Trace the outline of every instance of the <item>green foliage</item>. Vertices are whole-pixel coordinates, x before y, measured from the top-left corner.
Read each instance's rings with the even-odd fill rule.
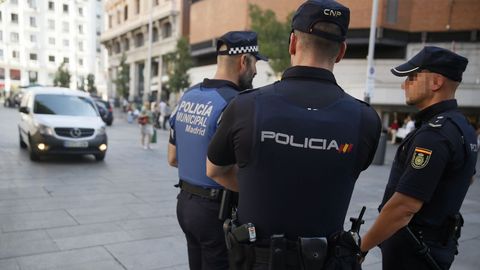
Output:
[[[286,22],[278,22],[275,13],[271,10],[263,10],[258,6],[254,4],[249,4],[249,13],[251,21],[251,27],[253,31],[257,32],[258,36],[258,41],[261,54],[266,55],[269,59],[269,64],[277,77],[287,68],[290,67],[290,56],[288,51],[289,39],[289,34],[291,30],[291,26],[290,24],[293,13],[292,13],[287,17]]]
[[[187,71],[192,67],[193,63],[190,53],[189,42],[187,38],[183,37],[177,41],[176,50],[173,52],[166,55],[165,60],[167,63],[167,67],[168,81],[165,83],[168,89],[173,92],[178,92],[189,87],[190,85],[190,79]]]
[[[92,74],[88,74],[87,77],[87,91],[91,94],[97,94],[97,90],[95,84],[95,76]]]
[[[65,65],[66,65],[66,62],[63,62],[59,67],[55,74],[54,81],[53,80],[54,86],[64,87],[69,88],[70,86],[71,75],[68,69]]]
[[[121,58],[120,64],[117,70],[117,76],[114,82],[116,86],[116,89],[118,96],[125,97],[123,98],[128,99],[129,93],[129,83],[130,79],[129,74],[129,67],[127,63],[126,62],[126,56],[124,53]]]

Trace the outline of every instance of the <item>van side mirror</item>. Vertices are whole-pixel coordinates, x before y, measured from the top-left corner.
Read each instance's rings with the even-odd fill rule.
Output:
[[[20,107],[19,110],[21,113],[29,114],[30,112],[29,108],[27,107]]]

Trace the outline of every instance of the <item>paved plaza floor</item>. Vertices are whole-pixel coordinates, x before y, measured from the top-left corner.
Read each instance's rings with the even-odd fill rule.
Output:
[[[168,132],[158,131],[158,142],[151,151],[140,148],[140,138],[138,125],[126,123],[125,115],[116,111],[113,127],[108,127],[109,148],[105,162],[97,162],[91,157],[74,158],[68,157],[50,158],[37,163],[30,162],[26,151],[19,148],[17,127],[18,111],[0,107],[0,270],[158,270],[163,269],[188,270],[185,239],[177,223],[175,211],[177,190],[173,186],[177,181],[176,169],[168,167],[166,158]],[[388,144],[385,165],[373,165],[361,175],[356,186],[347,217],[356,216],[363,205],[367,206],[366,223],[362,228],[362,233],[370,226],[377,215],[377,207],[382,197],[396,146]],[[465,225],[460,243],[460,250],[452,269],[480,269],[480,179],[477,175],[476,181],[470,189],[462,209],[465,219]],[[369,253],[362,269],[371,270],[381,269],[380,251],[376,249]]]

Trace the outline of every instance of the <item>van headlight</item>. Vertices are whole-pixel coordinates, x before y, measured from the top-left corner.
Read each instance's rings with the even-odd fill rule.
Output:
[[[37,124],[36,126],[38,130],[39,133],[43,135],[48,135],[53,136],[54,133],[52,128],[48,126],[41,124]]]
[[[106,128],[107,127],[103,126],[98,129],[97,130],[97,134],[100,135],[104,135],[106,132]]]

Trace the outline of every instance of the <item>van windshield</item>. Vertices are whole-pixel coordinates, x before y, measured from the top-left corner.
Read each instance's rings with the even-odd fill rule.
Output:
[[[45,94],[35,95],[34,108],[34,114],[50,114],[57,115],[80,116],[98,116],[98,114],[94,106],[95,106],[90,99],[85,97],[65,95]]]

